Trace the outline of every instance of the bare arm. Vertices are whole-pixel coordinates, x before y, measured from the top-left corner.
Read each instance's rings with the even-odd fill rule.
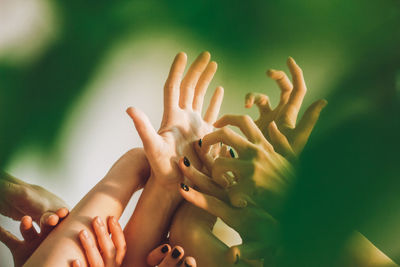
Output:
[[[82,250],[77,235],[82,230],[86,230],[93,239],[95,237],[92,231],[91,222],[95,216],[100,216],[105,222],[110,215],[119,218],[133,193],[139,189],[144,183],[149,175],[149,167],[145,156],[142,149],[133,149],[118,160],[104,178],[79,202],[69,215],[43,242],[27,262],[24,266],[70,266],[73,260],[78,259],[84,264],[86,261],[85,256]]]

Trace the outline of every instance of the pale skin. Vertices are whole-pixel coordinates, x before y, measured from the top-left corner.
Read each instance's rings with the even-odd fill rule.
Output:
[[[54,212],[61,208],[67,208],[66,203],[59,197],[40,186],[27,183],[5,172],[0,171],[0,213],[15,220],[21,220],[22,217],[27,215],[31,217],[35,222],[39,223],[42,215],[46,212]]]
[[[108,218],[107,226],[100,217],[96,217],[92,223],[93,229],[96,235],[96,240],[92,239],[84,229],[79,234],[79,238],[86,255],[88,262],[91,267],[119,267],[121,265],[126,253],[126,243],[123,231],[117,220],[113,217]],[[147,256],[147,264],[151,266],[168,267],[175,267],[179,266],[186,267],[196,267],[196,260],[192,257],[186,257],[183,248],[178,246],[172,248],[169,244],[163,244],[151,251]],[[82,265],[79,260],[74,260],[71,267],[81,267]]]
[[[177,161],[181,156],[186,155],[200,168],[201,164],[191,144],[202,136],[212,131],[214,123],[218,115],[223,96],[223,88],[217,87],[203,118],[201,114],[204,98],[207,88],[213,77],[217,67],[216,63],[210,60],[209,52],[203,52],[193,63],[183,78],[187,58],[184,53],[179,53],[175,58],[168,77],[164,87],[164,113],[160,129],[156,131],[142,112],[134,108],[130,108],[126,111],[132,118],[136,128],[142,140],[145,152],[151,166],[151,174],[140,199],[132,216],[125,229],[128,252],[123,265],[146,266],[146,257],[151,250],[165,240],[168,231],[172,216],[182,199],[177,188],[178,184],[183,181],[183,177],[177,165]]]
[[[94,238],[95,233],[93,233],[91,223],[94,217],[98,216],[104,221],[109,217],[119,218],[133,193],[142,187],[145,183],[149,174],[149,165],[142,149],[132,149],[121,157],[113,166],[104,178],[76,205],[67,218],[55,229],[50,234],[26,262],[25,266],[71,266],[72,262],[77,259],[82,263],[82,266],[87,266],[84,252],[82,251],[80,243],[77,237],[81,230],[86,230],[90,237]]]
[[[15,236],[11,233],[0,227],[0,242],[4,243],[10,250],[13,256],[14,264],[15,267],[23,266],[26,261],[39,246],[42,242],[49,234],[68,214],[68,210],[66,208],[62,208],[54,212],[45,212],[41,217],[39,221],[40,229],[40,233],[37,233],[36,229],[33,226],[33,220],[31,216],[27,215],[21,217],[20,230],[23,240],[20,240]]]
[[[245,122],[241,128],[248,126],[253,132],[248,134],[251,139],[256,131],[258,140],[237,139],[238,135],[233,135],[231,131],[225,130],[210,134],[211,138],[203,144],[202,153],[207,152],[207,145],[226,140],[227,145],[235,146],[238,141],[246,140],[246,146],[250,144],[247,157],[248,162],[260,162],[267,158],[277,167],[290,166],[286,160],[275,153],[272,159],[268,153],[276,147],[276,151],[288,160],[293,162],[304,147],[322,109],[326,104],[326,100],[320,100],[314,103],[306,112],[297,128],[296,119],[306,91],[304,79],[300,67],[289,57],[288,65],[293,77],[293,85],[282,71],[268,70],[269,76],[276,80],[281,90],[281,101],[277,108],[273,110],[269,107],[268,98],[264,95],[252,93],[246,96],[246,107],[250,107],[256,103],[260,109],[260,118],[255,122],[259,128],[252,126],[250,117],[241,117]],[[181,241],[186,248],[198,252],[194,255],[199,263],[211,255],[217,260],[225,254],[228,248],[216,241],[211,231],[213,227],[197,227],[195,233],[186,229],[192,229],[200,221],[211,221],[204,215],[182,212],[176,214],[170,235]],[[227,162],[232,163],[234,159],[224,158],[217,158],[215,166],[207,172],[211,174],[214,187],[209,187],[207,193],[220,185],[226,187],[231,185],[231,181],[227,180],[224,171]],[[255,187],[250,182],[250,186],[233,188],[230,193],[224,195],[223,200],[229,199],[237,207],[244,207],[255,200],[248,197],[248,189],[254,191]],[[264,168],[258,168],[257,177],[254,181],[262,182],[266,186],[270,188],[286,188],[286,181],[278,178],[285,178],[280,174],[277,179],[271,179],[276,181],[275,186],[264,182],[261,174],[270,171]],[[213,240],[202,250],[195,249],[202,243],[195,243],[196,239],[190,236],[202,236],[202,241]],[[232,118],[226,117],[214,126],[222,127],[230,122]],[[280,207],[279,194],[274,194],[279,196],[273,204],[272,209]],[[251,173],[255,168],[247,168],[242,174]],[[232,263],[232,253],[228,250],[228,259]],[[281,131],[292,136],[287,138]],[[273,121],[279,118],[277,126]],[[254,152],[259,151],[259,158]],[[252,167],[263,167],[257,164]],[[229,142],[227,141],[230,137],[234,138]],[[266,139],[261,139],[262,134]],[[247,181],[253,181],[248,177]],[[219,266],[217,264],[207,266]],[[209,259],[210,264],[214,261]],[[292,147],[294,143],[296,148]],[[273,172],[268,174],[277,174]],[[279,189],[274,191],[278,193]]]

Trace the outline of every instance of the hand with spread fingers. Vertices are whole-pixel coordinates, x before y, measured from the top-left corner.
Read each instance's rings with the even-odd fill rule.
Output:
[[[274,109],[271,108],[268,96],[257,93],[250,93],[246,95],[245,103],[245,107],[249,108],[256,104],[260,112],[260,116],[255,122],[265,136],[271,143],[274,147],[276,151],[286,157],[290,157],[294,154],[299,155],[305,146],[312,131],[319,117],[321,111],[327,104],[327,100],[319,100],[310,105],[297,125],[296,124],[297,117],[307,90],[303,75],[303,71],[290,56],[287,62],[292,78],[292,83],[284,72],[270,69],[267,73],[269,77],[276,81],[281,90],[280,100],[278,106]],[[276,123],[277,127],[292,148],[292,151],[288,151],[276,144],[274,139],[269,133],[268,127],[273,120]]]
[[[40,233],[37,232],[33,225],[33,218],[27,215],[21,218],[20,231],[24,239],[25,240],[20,240],[12,234],[1,227],[0,228],[0,241],[6,245],[10,250],[13,256],[15,266],[23,266],[26,261],[32,254],[36,249],[42,242],[59,223],[68,215],[69,211],[65,208],[61,208],[54,212],[45,212],[40,218]]]
[[[177,159],[185,153],[196,161],[196,157],[190,144],[213,129],[213,124],[217,118],[223,97],[223,91],[222,87],[217,87],[211,100],[204,118],[201,117],[204,98],[207,88],[212,79],[217,68],[216,62],[210,62],[210,53],[204,52],[197,58],[191,66],[183,79],[182,76],[185,69],[187,59],[185,53],[179,53],[176,57],[173,63],[167,80],[164,89],[164,112],[160,129],[156,132],[146,115],[137,109],[131,107],[127,111],[133,120],[136,128],[142,140],[145,152],[150,163],[153,179],[156,179],[158,183],[172,190],[176,190],[175,185],[181,181],[182,177],[176,165]],[[197,161],[197,167],[201,163]]]
[[[200,169],[202,164],[193,148],[193,142],[197,141],[202,136],[213,130],[213,124],[217,118],[223,97],[223,87],[217,87],[211,99],[210,104],[204,116],[201,115],[206,91],[217,69],[217,64],[210,60],[209,52],[204,52],[194,61],[182,79],[187,59],[186,54],[180,53],[176,56],[164,87],[164,112],[160,128],[157,133],[146,116],[136,108],[130,108],[126,111],[132,118],[143,144],[151,169],[151,174],[137,205],[133,215],[125,228],[125,233],[127,238],[128,250],[126,261],[126,265],[145,266],[145,260],[146,256],[154,246],[165,240],[172,217],[182,199],[177,188],[183,177],[177,165],[179,158],[185,155]]]
[[[210,146],[221,142],[235,149],[236,153],[231,149],[232,157],[220,157],[215,160],[211,168],[211,173],[212,181],[226,189],[228,196],[232,205],[236,207],[245,207],[250,203],[254,205],[260,205],[274,216],[278,213],[285,197],[287,191],[293,182],[294,177],[291,165],[286,159],[276,152],[272,146],[265,138],[260,130],[249,116],[225,115],[214,124],[219,129],[203,137],[201,150],[199,154],[200,158],[205,158],[201,155],[207,152]],[[280,145],[289,151],[290,147],[272,122],[268,128],[269,133]],[[228,125],[239,127],[245,138],[227,127]]]

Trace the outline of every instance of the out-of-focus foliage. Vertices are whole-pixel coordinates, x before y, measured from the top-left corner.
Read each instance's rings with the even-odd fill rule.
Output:
[[[327,68],[332,61],[324,61],[325,51],[340,54],[346,61],[341,65],[329,66],[333,76],[340,72],[340,78],[324,86],[332,93],[326,97],[330,104],[324,111],[310,145],[301,161],[299,183],[288,202],[287,211],[282,218],[284,233],[285,260],[288,266],[304,266],[327,266],[336,264],[334,260],[349,235],[355,229],[362,229],[389,255],[394,242],[388,237],[393,231],[380,235],[381,219],[389,216],[381,210],[382,205],[394,213],[399,203],[397,190],[400,186],[398,161],[399,141],[399,86],[396,82],[400,74],[400,0],[363,1],[359,0],[257,1],[222,0],[188,1],[181,0],[161,1],[150,0],[142,1],[86,1],[70,0],[52,2],[57,19],[57,39],[52,41],[38,57],[25,65],[15,64],[7,60],[0,61],[0,165],[5,165],[17,148],[29,144],[36,144],[45,149],[51,148],[71,104],[79,97],[105,54],[118,42],[126,38],[164,32],[172,39],[183,32],[208,45],[203,49],[223,51],[223,57],[237,75],[250,76],[253,62],[261,55],[272,56],[286,48],[287,55],[300,54],[302,62],[326,62],[319,68]],[[399,253],[393,252],[395,258],[400,260]]]

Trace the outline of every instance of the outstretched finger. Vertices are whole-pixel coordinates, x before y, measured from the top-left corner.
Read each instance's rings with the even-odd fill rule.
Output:
[[[136,129],[143,143],[144,149],[147,151],[154,151],[159,147],[158,144],[157,140],[159,140],[159,136],[152,125],[151,124],[148,118],[143,112],[138,109],[131,107],[130,106],[127,110],[128,115],[131,117],[134,123]]]
[[[310,105],[309,107],[305,112],[302,118],[297,126],[295,130],[294,144],[293,148],[298,155],[303,149],[306,144],[311,133],[319,118],[320,114],[322,110],[327,104],[327,100],[319,100]]]
[[[164,245],[161,245],[150,252],[147,257],[147,264],[151,266],[156,266],[160,264],[162,260],[166,257],[171,250],[171,249],[170,245],[166,244],[162,244]]]
[[[39,236],[36,230],[33,225],[33,221],[31,217],[29,216],[25,216],[21,218],[20,231],[25,241],[31,241],[37,239]]]
[[[179,86],[186,66],[187,58],[186,54],[180,51],[176,56],[171,67],[168,77],[164,86],[164,115],[166,114],[168,115],[164,117],[169,117],[168,114],[174,109],[178,108],[179,94]]]
[[[186,157],[179,159],[179,163],[178,165],[180,168],[184,176],[188,178],[193,184],[203,192],[219,198],[223,198],[226,197],[225,191],[221,188],[209,177],[196,169],[190,162]]]
[[[207,123],[213,124],[216,120],[218,116],[221,106],[223,99],[224,94],[224,90],[223,87],[219,86],[220,87],[217,87],[211,99],[207,110],[204,116],[204,121],[209,122]]]
[[[201,75],[207,66],[211,56],[209,52],[202,52],[191,65],[184,78],[181,83],[180,90],[179,105],[182,109],[187,108],[192,108],[194,92],[196,85]]]
[[[107,262],[111,262],[115,259],[116,253],[116,249],[105,224],[102,219],[98,216],[93,220],[92,225],[96,235],[97,241],[98,243],[104,259],[107,264]]]
[[[280,102],[279,102],[278,106],[282,106],[286,104],[288,102],[293,86],[285,72],[279,70],[275,70],[271,69],[267,71],[267,75],[272,79],[275,80],[281,90]]]
[[[246,115],[224,115],[217,121],[214,124],[215,127],[220,128],[229,125],[235,126],[239,128],[242,132],[248,139],[251,143],[258,142],[267,142],[262,133],[250,116]]]
[[[200,78],[196,86],[192,106],[194,111],[201,112],[203,106],[204,98],[205,95],[208,87],[214,76],[217,70],[217,64],[214,60],[208,64],[206,68],[200,77]]]
[[[274,150],[280,154],[287,159],[291,161],[296,158],[295,152],[293,150],[287,138],[281,133],[277,127],[276,123],[273,120],[268,126],[268,135],[269,133],[271,143],[274,148]]]
[[[89,266],[104,266],[104,262],[95,241],[89,235],[87,231],[86,230],[82,230],[79,234],[79,238],[83,247],[85,251]]]
[[[292,76],[293,82],[293,89],[288,100],[287,104],[283,110],[282,118],[284,119],[286,124],[293,128],[295,127],[298,114],[305,95],[307,90],[303,75],[303,71],[296,63],[293,58],[289,57],[287,63]]]
[[[21,241],[15,236],[11,233],[0,226],[0,242],[4,243],[10,250],[14,250],[17,246],[21,244]]]
[[[226,223],[232,227],[235,225],[234,218],[236,218],[236,213],[234,209],[222,201],[217,198],[200,192],[182,183],[181,183],[179,192],[185,199],[185,200],[202,209],[217,217],[219,217]]]
[[[108,220],[108,224],[111,235],[112,240],[114,244],[116,251],[115,259],[118,264],[121,265],[125,256],[127,247],[126,246],[126,242],[123,231],[120,225],[113,215],[112,218],[111,216]]]

